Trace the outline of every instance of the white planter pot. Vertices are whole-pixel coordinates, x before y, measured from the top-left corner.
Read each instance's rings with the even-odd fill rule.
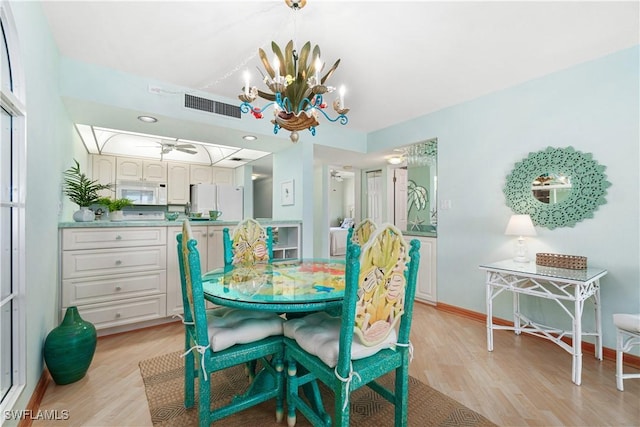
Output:
[[[79,211],[74,212],[73,217],[74,221],[79,222],[89,222],[94,221],[95,217],[95,216],[94,212],[87,207],[80,207]]]
[[[110,220],[113,221],[122,221],[124,220],[123,211],[119,210],[118,211],[114,211],[109,213]]]

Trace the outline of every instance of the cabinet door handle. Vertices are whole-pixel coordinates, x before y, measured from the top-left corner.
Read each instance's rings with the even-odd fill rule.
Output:
[[[116,286],[115,289],[116,291],[120,291],[122,288],[120,286]]]
[[[122,261],[120,260],[116,260],[115,264],[119,266],[120,265],[122,264]]]
[[[209,237],[213,237],[214,236],[214,232],[210,232],[209,235]]]
[[[117,235],[115,239],[118,240],[122,240],[122,239],[121,235]]]
[[[118,311],[115,315],[116,318],[120,318],[121,317],[121,313],[119,312]]]

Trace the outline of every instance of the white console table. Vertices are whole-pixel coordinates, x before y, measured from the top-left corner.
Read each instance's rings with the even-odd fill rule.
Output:
[[[506,260],[493,263],[480,265],[480,269],[486,271],[487,338],[488,351],[493,351],[493,330],[513,330],[517,334],[524,332],[547,339],[557,344],[572,355],[572,380],[577,385],[581,385],[582,357],[582,336],[595,336],[595,357],[602,361],[602,342],[600,300],[600,278],[608,273],[605,269],[591,267],[586,269],[577,270],[540,266],[534,262],[522,263],[511,260]],[[567,331],[537,323],[525,316],[520,310],[520,295],[528,295],[555,301],[572,320],[572,330]],[[505,291],[513,293],[513,327],[493,324],[493,299]],[[595,332],[586,332],[582,330],[582,317],[585,301],[593,297],[595,316]],[[571,346],[562,339],[567,336],[572,339]]]

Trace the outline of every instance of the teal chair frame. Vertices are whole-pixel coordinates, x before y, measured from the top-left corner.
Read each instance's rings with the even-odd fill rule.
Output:
[[[234,254],[233,241],[231,237],[229,228],[225,227],[223,230],[223,244],[224,258],[225,266],[232,265],[233,263]],[[252,219],[248,219],[243,221],[238,224],[238,227],[242,226],[250,222],[254,223],[254,225],[257,225],[265,230],[266,238],[266,249],[268,254],[269,262],[273,259],[273,230],[270,226],[265,228],[261,226],[258,222]]]
[[[395,349],[384,349],[369,357],[357,360],[351,360],[351,350],[356,319],[356,304],[358,300],[361,247],[355,243],[349,247],[346,260],[346,288],[340,335],[338,362],[335,369],[327,366],[320,358],[307,352],[293,339],[285,337],[285,359],[287,363],[287,386],[288,426],[295,426],[296,408],[315,426],[348,426],[350,418],[349,403],[350,393],[366,385],[390,402],[395,405],[395,426],[406,426],[408,411],[409,366],[411,350],[409,341],[415,292],[420,255],[420,242],[414,238],[409,245],[409,254],[410,260],[404,273],[406,281],[404,305],[404,313],[401,317]],[[317,402],[321,401],[316,380],[320,380],[335,393],[335,407],[333,424],[330,417]],[[394,390],[390,390],[378,383],[376,379],[395,370]],[[316,394],[315,399],[309,399],[310,404],[298,395],[299,387],[312,388]],[[299,370],[298,365],[304,368]]]
[[[193,408],[195,399],[194,384],[197,377],[199,388],[199,427],[207,427],[213,422],[268,400],[276,398],[276,418],[279,422],[283,416],[284,387],[282,336],[274,336],[246,344],[237,344],[225,350],[213,352],[210,347],[206,308],[202,284],[199,253],[196,247],[197,241],[190,238],[190,227],[185,219],[182,233],[177,236],[177,244],[184,309],[185,341],[185,392],[184,407]],[[246,393],[233,399],[230,404],[211,410],[211,374],[241,364],[254,365],[257,360],[261,361],[266,373],[272,378],[267,387],[261,389],[250,387]]]

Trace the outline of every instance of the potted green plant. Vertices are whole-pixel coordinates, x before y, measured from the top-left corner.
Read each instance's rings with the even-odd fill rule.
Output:
[[[89,179],[80,169],[78,161],[74,159],[75,165],[71,167],[64,172],[64,181],[63,188],[64,192],[72,202],[78,205],[80,209],[73,214],[73,219],[78,222],[94,221],[95,217],[94,212],[87,208],[100,199],[99,191],[112,188],[107,184],[102,184],[97,181]]]
[[[122,220],[122,210],[124,207],[133,205],[132,201],[126,198],[116,199],[112,199],[107,197],[103,197],[96,201],[97,204],[103,205],[107,207],[110,213],[110,219],[115,221]]]

